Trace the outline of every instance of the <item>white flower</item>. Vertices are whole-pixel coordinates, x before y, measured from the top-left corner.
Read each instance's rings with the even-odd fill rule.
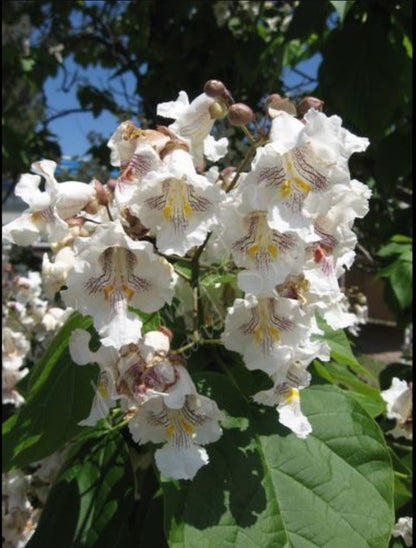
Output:
[[[223,194],[221,190],[196,172],[189,154],[182,149],[175,149],[164,157],[166,171],[157,171],[151,172],[137,189],[130,209],[138,216],[145,226],[153,230],[156,235],[158,248],[162,253],[183,255],[191,248],[202,244],[208,232],[217,221],[217,205]]]
[[[154,130],[142,130],[136,127],[132,122],[128,120],[120,124],[106,145],[111,149],[111,161],[112,165],[120,167],[121,171],[119,176],[116,181],[115,194],[116,201],[120,206],[128,203],[132,196],[135,187],[141,182],[145,175],[151,171],[163,168],[163,164],[157,152],[169,141],[170,137]]]
[[[290,231],[282,233],[271,228],[267,220],[267,211],[255,211],[248,209],[239,199],[239,193],[232,193],[221,208],[221,236],[231,250],[232,256],[236,265],[248,269],[238,275],[238,286],[246,292],[257,295],[270,294],[276,285],[283,282],[287,275],[292,272],[297,272],[301,269],[304,257],[305,245],[295,233]]]
[[[315,201],[320,199],[322,211],[330,206],[326,203],[330,198],[327,191],[336,184],[348,184],[350,179],[348,167],[348,158],[354,152],[365,150],[368,145],[368,139],[356,137],[341,127],[341,120],[334,116],[327,118],[324,114],[311,109],[305,116],[305,124],[282,111],[274,118],[270,134],[271,142],[257,151],[252,172],[246,177],[242,186],[254,209],[268,209],[270,225],[277,230],[284,231],[289,228],[297,230],[300,236],[307,241],[309,236],[313,234],[310,217],[312,212],[303,209],[310,195],[316,195]]]
[[[402,517],[398,519],[392,532],[392,537],[397,537],[401,536],[403,538],[404,542],[407,547],[411,547],[413,543],[412,541],[413,537],[413,521],[412,517]]]
[[[253,400],[259,403],[270,406],[277,406],[277,410],[279,414],[279,422],[294,432],[297,437],[304,439],[312,432],[312,428],[307,418],[303,415],[300,405],[299,388],[309,387],[311,376],[300,362],[294,362],[287,371],[286,380],[275,382],[272,389],[259,392],[253,396]]]
[[[78,239],[75,245],[77,259],[73,269],[67,275],[68,289],[62,292],[65,303],[84,314],[93,316],[94,325],[102,338],[102,344],[118,348],[122,345],[137,341],[140,336],[142,322],[136,314],[128,309],[129,305],[145,312],[153,312],[161,308],[165,302],[170,302],[173,294],[172,268],[166,260],[154,254],[151,243],[131,240],[125,233],[119,221],[99,226],[91,238]]]
[[[393,376],[391,387],[381,393],[382,398],[387,404],[387,410],[386,414],[388,419],[396,419],[397,422],[395,428],[388,433],[392,434],[395,438],[404,437],[410,440],[412,439],[412,385]]]
[[[71,247],[65,246],[57,252],[53,262],[50,261],[47,253],[43,254],[42,268],[41,275],[42,273],[43,287],[44,291],[47,298],[53,299],[55,295],[66,283],[66,277],[68,272],[73,266],[75,262],[75,254]]]
[[[301,311],[299,303],[293,300],[276,296],[269,298],[257,298],[252,295],[246,295],[245,299],[236,299],[233,307],[229,308],[225,323],[225,329],[222,337],[225,347],[238,352],[242,354],[246,365],[249,369],[260,369],[271,375],[278,369],[285,372],[292,360],[294,349],[296,345],[307,339],[311,326],[311,317]]]
[[[216,118],[211,115],[213,105],[219,105],[220,111],[224,107],[214,99],[203,93],[198,96],[190,104],[186,92],[180,90],[177,100],[159,104],[157,108],[157,115],[162,117],[175,119],[175,122],[168,127],[189,144],[195,165],[199,166],[203,164],[204,153],[209,160],[216,161],[226,154],[228,141],[225,137],[217,141],[209,135]]]
[[[199,395],[193,386],[193,392],[186,395],[183,406],[179,408],[170,408],[162,397],[149,400],[140,408],[137,414],[129,423],[129,428],[134,440],[141,444],[148,442],[159,443],[163,442],[164,446],[156,451],[155,456],[156,465],[163,474],[178,479],[192,479],[200,468],[208,463],[209,459],[206,450],[201,446],[218,440],[222,433],[218,422],[224,418],[214,401],[204,396]],[[187,373],[182,366],[177,367],[183,369],[182,374]]]
[[[23,199],[30,206],[18,218],[3,227],[3,237],[8,240],[18,245],[31,245],[40,239],[40,235],[46,235],[49,241],[63,239],[68,233],[68,227],[64,220],[78,213],[95,195],[95,190],[92,186],[79,182],[71,181],[60,183],[56,181],[54,174],[56,167],[56,163],[48,159],[32,164],[31,170],[38,175],[25,174],[20,177],[15,189],[15,194]],[[39,191],[39,185],[41,180],[40,175],[46,179],[45,192]]]
[[[40,323],[43,329],[47,332],[55,331],[62,327],[65,322],[74,311],[70,308],[63,309],[58,307],[49,307],[46,311]],[[37,337],[39,341],[39,336],[37,336]]]
[[[91,336],[87,331],[80,329],[75,329],[71,334],[69,345],[70,354],[73,361],[80,365],[90,364],[95,363],[99,365],[100,371],[89,416],[78,424],[82,426],[95,426],[98,420],[105,418],[108,414],[110,409],[115,406],[115,400],[119,398],[115,389],[114,366],[118,357],[118,353],[115,348],[101,346],[96,352],[92,352],[89,348]]]

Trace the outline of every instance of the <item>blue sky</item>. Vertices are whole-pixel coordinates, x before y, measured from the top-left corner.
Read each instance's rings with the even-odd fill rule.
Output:
[[[91,131],[97,132],[109,138],[119,124],[117,118],[106,111],[95,119],[91,113],[86,113],[73,113],[50,122],[50,129],[56,135],[62,150],[63,157],[70,156],[84,157],[90,145],[86,135]],[[76,96],[76,89],[74,85],[68,93],[61,90],[63,77],[62,71],[58,71],[57,77],[47,79],[45,86],[45,91],[48,102],[50,116],[62,110],[80,108]],[[80,76],[85,78],[93,85],[101,89],[106,88],[110,71],[102,68],[89,67],[83,70],[77,67]],[[311,59],[299,64],[297,69],[315,78],[322,58],[318,54]],[[286,86],[296,86],[304,80],[301,75],[286,69],[282,76]],[[70,57],[64,61],[66,69],[70,73],[75,70],[75,64]],[[126,77],[127,88],[133,89],[133,80]],[[166,97],[166,101],[175,99],[177,97]]]

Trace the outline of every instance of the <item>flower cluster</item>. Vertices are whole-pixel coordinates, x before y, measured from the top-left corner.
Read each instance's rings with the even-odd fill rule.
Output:
[[[62,450],[52,454],[48,457],[30,466],[30,470],[24,472],[18,469],[2,475],[2,522],[3,548],[22,548],[28,543],[35,531],[44,505],[51,487],[62,464],[68,448]]]
[[[173,266],[179,260],[189,260],[193,274],[187,279],[192,293],[192,327],[187,346],[200,343],[205,311],[200,307],[199,258],[215,268],[217,252],[226,257],[228,272],[236,277],[239,294],[227,311],[221,342],[226,348],[240,353],[248,369],[261,369],[269,375],[274,386],[253,396],[256,403],[277,406],[280,421],[303,439],[312,429],[300,409],[299,390],[309,385],[310,377],[307,368],[312,359],[328,360],[329,347],[318,339],[317,312],[335,329],[353,325],[356,317],[346,311],[338,280],[353,261],[357,238],[352,229],[354,220],[367,214],[370,190],[349,176],[348,161],[352,153],[366,150],[368,139],[356,137],[342,127],[340,118],[321,113],[322,102],[315,100],[300,112],[274,94],[268,104],[268,113],[263,128],[259,128],[250,107],[235,101],[222,83],[213,79],[205,85],[204,92],[191,102],[183,90],[175,101],[159,104],[156,114],[174,121],[168,126],[142,130],[130,121],[122,122],[108,142],[111,163],[120,173],[104,185],[94,178],[89,184],[74,181],[58,182],[55,177],[56,164],[46,159],[32,164],[33,173],[21,176],[15,191],[29,206],[20,218],[3,228],[5,239],[19,245],[29,245],[45,237],[56,254],[53,260],[46,256],[42,267],[48,293],[60,292],[66,305],[90,317],[101,341],[98,351],[89,350],[90,332],[74,330],[69,348],[74,361],[79,364],[98,363],[100,371],[91,413],[81,424],[94,425],[117,405],[123,410],[133,439],[139,444],[149,442],[163,444],[154,454],[159,471],[172,477],[190,479],[209,459],[204,446],[220,438],[222,414],[213,400],[199,394],[188,372],[180,349],[171,349],[172,335],[166,328],[145,332],[142,313],[150,314],[165,308],[183,289]],[[227,154],[227,138],[216,139],[212,133],[215,121],[226,116],[232,125],[242,127],[251,145],[240,167],[221,171],[213,164]],[[254,137],[249,128],[252,124],[258,136]],[[44,191],[38,188],[43,177]]]
[[[73,310],[69,308],[65,309],[51,304],[43,295],[41,275],[36,271],[30,271],[23,265],[12,265],[9,261],[8,251],[5,246],[3,253],[3,271],[2,284],[3,288],[2,309],[2,404],[12,404],[17,407],[24,403],[24,399],[15,386],[28,372],[27,362],[36,360],[40,355],[49,338],[66,320]]]

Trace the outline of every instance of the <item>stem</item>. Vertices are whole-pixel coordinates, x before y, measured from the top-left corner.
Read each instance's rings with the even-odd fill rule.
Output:
[[[108,216],[110,220],[110,221],[114,221],[114,220],[111,213],[108,203],[105,205],[107,212]]]
[[[231,191],[235,186],[241,173],[246,166],[251,160],[254,155],[256,149],[260,146],[265,142],[265,137],[261,137],[260,139],[252,143],[247,151],[245,156],[239,166],[229,186],[226,191],[227,193]]]
[[[111,431],[115,431],[123,429],[129,423],[131,419],[127,419],[120,422],[112,427],[111,426]]]
[[[243,126],[240,126],[242,130],[252,143],[255,143],[256,139],[255,138],[249,130],[245,125],[241,125]]]
[[[175,272],[181,277],[186,280],[186,281],[191,282],[191,278],[190,278],[179,270],[177,268],[173,267]]]
[[[172,350],[169,352],[172,354],[179,354],[195,346],[196,342],[195,340],[194,340],[189,343],[179,348],[180,349]]]
[[[202,345],[221,345],[223,344],[221,339],[203,339],[201,342]]]

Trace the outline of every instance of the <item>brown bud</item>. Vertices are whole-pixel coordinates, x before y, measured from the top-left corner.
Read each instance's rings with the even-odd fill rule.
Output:
[[[108,199],[106,191],[104,187],[101,182],[97,179],[93,178],[93,182],[96,192],[96,198],[99,204],[104,206],[108,204]]]
[[[323,101],[315,97],[307,96],[300,101],[297,106],[297,116],[303,117],[307,113],[310,108],[314,108],[315,110],[322,111],[324,103]]]
[[[231,105],[228,111],[227,117],[231,125],[236,126],[246,125],[254,120],[254,114],[251,108],[247,105],[243,103],[236,103]]]
[[[268,113],[271,118],[275,117],[278,111],[283,111],[289,113],[287,114],[296,115],[296,108],[293,102],[288,98],[282,98],[279,94],[275,93],[270,95],[266,100],[266,105]]]
[[[225,85],[220,81],[219,80],[211,79],[206,82],[204,86],[204,92],[210,97],[214,98],[218,98],[223,97],[226,91]]]

